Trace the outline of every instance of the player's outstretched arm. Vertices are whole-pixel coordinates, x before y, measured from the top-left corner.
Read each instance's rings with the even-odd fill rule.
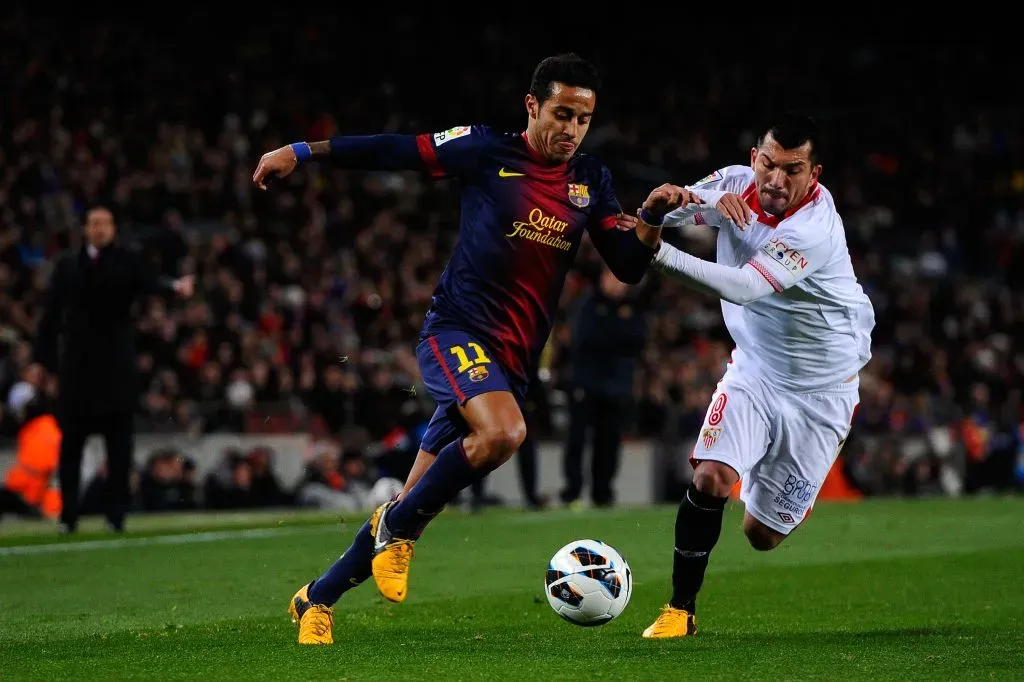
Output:
[[[487,152],[494,137],[489,128],[482,126],[458,126],[438,133],[413,135],[393,134],[381,134],[361,136],[334,136],[327,140],[309,143],[298,141],[263,155],[253,176],[253,182],[262,189],[266,189],[266,180],[272,176],[285,177],[301,163],[316,157],[327,159],[340,166],[355,169],[397,171],[403,170],[426,171],[433,178],[471,174],[478,171],[480,157]]]
[[[662,222],[666,214],[690,203],[703,203],[702,199],[685,188],[672,185],[663,185],[653,190],[639,211],[636,223],[636,233],[640,240],[657,250],[652,264],[653,268],[697,290],[714,295],[737,305],[744,305],[775,292],[776,288],[754,267],[735,268],[703,260],[681,251],[661,240]]]
[[[283,178],[290,174],[301,163],[314,158],[327,158],[343,167],[370,170],[423,170],[426,166],[415,135],[386,134],[360,136],[335,136],[327,140],[312,142],[295,142],[263,155],[253,175],[253,182],[262,189],[266,189],[266,180],[272,177]]]
[[[732,267],[707,261],[688,254],[662,241],[652,264],[653,268],[694,289],[711,294],[737,305],[746,305],[777,291],[770,281],[759,271],[749,263],[740,268]]]
[[[748,304],[772,293],[781,293],[810,277],[834,258],[837,248],[834,237],[841,224],[811,218],[790,218],[777,227],[747,262],[737,268],[702,260],[662,242],[655,257],[653,267],[695,288],[713,293],[723,299],[739,305]],[[644,234],[648,229],[639,219],[637,233]]]

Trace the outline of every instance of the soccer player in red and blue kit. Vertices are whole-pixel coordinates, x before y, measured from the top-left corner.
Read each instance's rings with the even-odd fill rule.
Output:
[[[599,253],[620,281],[638,283],[655,254],[633,231],[619,228],[621,212],[608,169],[592,157],[576,153],[590,125],[600,82],[593,65],[571,53],[547,58],[536,66],[527,98],[528,126],[523,133],[500,133],[483,126],[456,127],[437,134],[340,136],[322,142],[291,144],[262,156],[252,180],[264,190],[268,176],[285,177],[300,163],[322,155],[345,167],[381,170],[422,170],[434,177],[455,177],[461,181],[461,224],[458,244],[437,286],[422,329],[417,355],[423,381],[438,405],[404,489],[397,499],[378,507],[341,558],[320,577],[299,590],[288,607],[299,628],[299,643],[333,643],[332,607],[344,592],[372,575],[382,595],[395,603],[405,600],[413,546],[425,527],[462,489],[511,458],[527,433],[522,410],[525,393],[552,325],[567,272],[587,231]]]

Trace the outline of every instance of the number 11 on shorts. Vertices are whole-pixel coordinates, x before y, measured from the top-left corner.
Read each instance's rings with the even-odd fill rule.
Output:
[[[476,365],[486,364],[491,362],[480,345],[474,342],[469,342],[466,344],[475,356],[472,360],[464,348],[459,345],[454,346],[449,349],[449,353],[456,356],[460,364],[455,370],[460,373],[465,371]]]

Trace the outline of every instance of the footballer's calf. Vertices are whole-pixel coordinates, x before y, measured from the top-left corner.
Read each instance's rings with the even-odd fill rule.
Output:
[[[715,461],[705,460],[697,463],[694,473],[693,483],[700,492],[720,498],[725,498],[729,496],[732,489],[739,480],[739,474],[729,465]],[[767,526],[747,512],[745,512],[743,522],[743,530],[751,546],[755,549],[761,551],[767,551],[775,548],[785,539],[785,535]]]

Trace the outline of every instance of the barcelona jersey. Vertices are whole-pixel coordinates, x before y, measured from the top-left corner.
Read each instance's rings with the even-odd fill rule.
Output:
[[[461,222],[458,242],[436,288],[422,330],[421,341],[445,331],[464,330],[481,339],[509,374],[527,383],[535,372],[537,359],[550,333],[564,281],[587,230],[605,258],[606,233],[620,232],[615,225],[621,210],[614,193],[609,170],[586,154],[576,154],[565,164],[550,166],[528,144],[525,133],[500,133],[483,126],[467,126],[415,137],[418,150],[426,169],[434,177],[455,177],[461,182]],[[638,242],[633,234],[616,235]]]

